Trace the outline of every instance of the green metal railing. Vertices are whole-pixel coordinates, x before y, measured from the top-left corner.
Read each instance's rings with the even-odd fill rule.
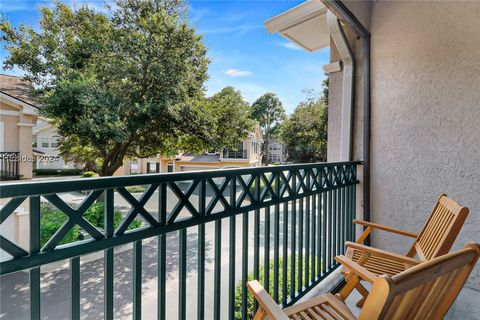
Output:
[[[354,217],[357,178],[356,174],[358,162],[324,163],[196,172],[191,172],[52,181],[47,181],[3,184],[0,188],[0,197],[5,204],[0,211],[0,223],[5,222],[23,202],[29,202],[29,249],[24,248],[2,234],[0,238],[0,248],[12,257],[0,263],[0,276],[21,271],[29,271],[30,319],[40,319],[41,278],[40,267],[57,261],[69,261],[70,281],[70,319],[79,319],[81,312],[80,288],[82,284],[80,274],[80,263],[83,256],[103,250],[104,276],[104,319],[114,319],[114,287],[115,249],[122,245],[131,244],[132,260],[133,319],[141,319],[142,293],[142,240],[157,239],[157,315],[158,319],[169,319],[166,302],[168,248],[167,235],[178,233],[178,319],[187,319],[187,262],[192,250],[187,244],[187,239],[193,237],[186,231],[194,229],[196,233],[196,319],[206,318],[206,290],[213,290],[213,319],[224,319],[222,305],[227,298],[229,319],[235,319],[235,310],[241,310],[242,319],[249,317],[246,283],[251,272],[256,279],[260,278],[275,300],[284,306],[293,304],[337,267],[334,257],[343,253],[345,241],[354,239],[354,229],[351,222]],[[40,239],[41,203],[49,202],[69,218],[42,247]],[[206,225],[213,223],[213,283],[206,283]],[[104,228],[100,228],[84,218],[84,213],[100,198],[104,203]],[[60,245],[63,238],[75,226],[82,228],[87,236],[86,240]],[[116,201],[121,198],[131,206],[116,228],[114,222]],[[89,193],[77,207],[66,202],[59,194],[85,192]],[[132,186],[145,186],[141,197],[135,197],[128,189]],[[141,219],[145,222],[141,228],[128,230],[135,219]],[[241,282],[241,302],[235,299],[235,287]],[[153,201],[158,205],[156,210],[147,209],[146,204]],[[225,258],[228,263],[228,273],[222,272],[222,262]],[[241,251],[237,250],[237,233],[241,233]],[[228,289],[222,286],[222,279],[228,279]],[[228,237],[228,244],[222,241],[222,234]],[[261,273],[262,266],[273,271]],[[228,254],[221,248],[228,245]],[[228,227],[222,223],[227,218]]]

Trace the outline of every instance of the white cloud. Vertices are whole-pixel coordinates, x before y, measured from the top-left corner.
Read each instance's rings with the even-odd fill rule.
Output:
[[[293,50],[303,51],[303,49],[294,43],[292,42],[281,42],[283,43],[278,44],[282,47]]]
[[[240,77],[249,76],[253,73],[252,72],[245,70],[231,69],[229,69],[225,71],[225,75],[229,76],[230,77]]]

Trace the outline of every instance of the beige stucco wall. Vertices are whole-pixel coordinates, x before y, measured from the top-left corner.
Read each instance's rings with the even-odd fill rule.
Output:
[[[0,103],[0,110],[3,112],[0,115],[0,122],[3,122],[4,130],[2,138],[5,152],[20,152],[21,160],[19,164],[19,173],[22,179],[32,179],[32,173],[33,160],[32,153],[32,142],[33,140],[32,129],[37,117],[32,115],[22,113],[22,106],[1,100]]]
[[[470,241],[480,242],[480,17],[480,3],[458,3],[454,2],[432,3],[391,3],[377,2],[373,7],[371,24],[372,32],[372,177],[372,217],[376,222],[393,224],[417,231],[424,222],[438,194],[442,191],[470,208],[471,212],[454,247],[458,248]],[[373,238],[375,242],[387,245],[399,245],[396,239],[380,235]],[[480,267],[476,268],[468,283],[480,290]],[[402,246],[406,245],[408,241],[401,241]]]
[[[3,135],[4,150],[2,151],[9,152],[19,152],[19,133],[17,124],[19,121],[19,116],[13,115],[0,115],[1,120],[4,124],[4,137]]]
[[[470,209],[470,214],[453,248],[461,248],[468,242],[480,242],[480,26],[480,2],[390,2],[378,1],[373,4],[347,3],[353,12],[367,20],[372,35],[371,60],[371,217],[373,221],[417,232],[425,222],[439,193],[444,192]],[[410,240],[377,232],[373,237],[373,244],[382,248],[392,249],[401,253],[407,249]],[[466,285],[480,289],[480,267],[477,266]],[[361,117],[355,117],[355,134],[360,134],[362,123]],[[338,91],[338,83],[332,81],[330,89]]]

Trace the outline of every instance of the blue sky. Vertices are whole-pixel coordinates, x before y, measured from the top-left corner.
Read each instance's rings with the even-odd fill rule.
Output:
[[[189,1],[190,9],[189,14],[191,22],[203,36],[204,42],[208,49],[208,55],[211,60],[209,68],[209,79],[206,84],[208,96],[230,85],[240,90],[245,99],[251,103],[262,94],[269,91],[278,94],[288,113],[292,112],[296,105],[305,98],[304,89],[320,90],[321,82],[325,77],[322,66],[328,62],[329,56],[328,48],[312,54],[302,50],[277,34],[273,35],[268,34],[263,24],[265,20],[295,6],[303,1]],[[42,5],[52,5],[53,1],[15,0],[2,0],[0,6],[1,14],[6,16],[13,25],[17,26],[22,23],[38,26],[39,13],[38,8]],[[98,10],[103,10],[103,1],[93,1],[62,1],[72,3],[86,3]],[[16,71],[1,71],[6,73],[20,74]],[[6,53],[2,51],[0,58],[4,58]]]

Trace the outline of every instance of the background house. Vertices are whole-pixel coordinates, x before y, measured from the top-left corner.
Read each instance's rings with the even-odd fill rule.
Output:
[[[245,140],[241,143],[233,150],[225,149],[221,151],[217,151],[207,152],[202,155],[196,155],[189,153],[184,153],[171,158],[161,156],[154,158],[144,158],[132,160],[127,160],[123,166],[116,171],[115,175],[119,175],[153,173],[190,171],[251,167],[257,167],[262,165],[261,157],[261,149],[263,142],[263,132],[258,124],[254,131],[250,132]]]
[[[35,152],[41,154],[37,159],[36,164],[34,169],[72,169],[77,167],[74,162],[65,162],[63,157],[59,156],[58,141],[59,137],[56,128],[52,125],[48,123],[47,119],[40,117],[33,129],[33,147]]]
[[[192,171],[218,169],[249,167],[256,167],[261,166],[261,147],[263,143],[263,135],[260,126],[256,125],[255,131],[249,133],[246,139],[233,150],[225,149],[221,152],[207,153],[205,155],[197,156],[189,154],[184,154],[182,155],[174,161],[175,167],[175,171]]]
[[[276,139],[270,138],[268,144],[268,153],[269,163],[273,163],[278,162],[282,163],[285,162],[285,145]]]
[[[0,75],[0,150],[1,154],[0,169],[2,179],[31,179],[34,159],[32,152],[32,128],[36,123],[38,115],[38,105],[30,94],[32,88],[30,83],[22,81],[19,77],[4,75]]]

